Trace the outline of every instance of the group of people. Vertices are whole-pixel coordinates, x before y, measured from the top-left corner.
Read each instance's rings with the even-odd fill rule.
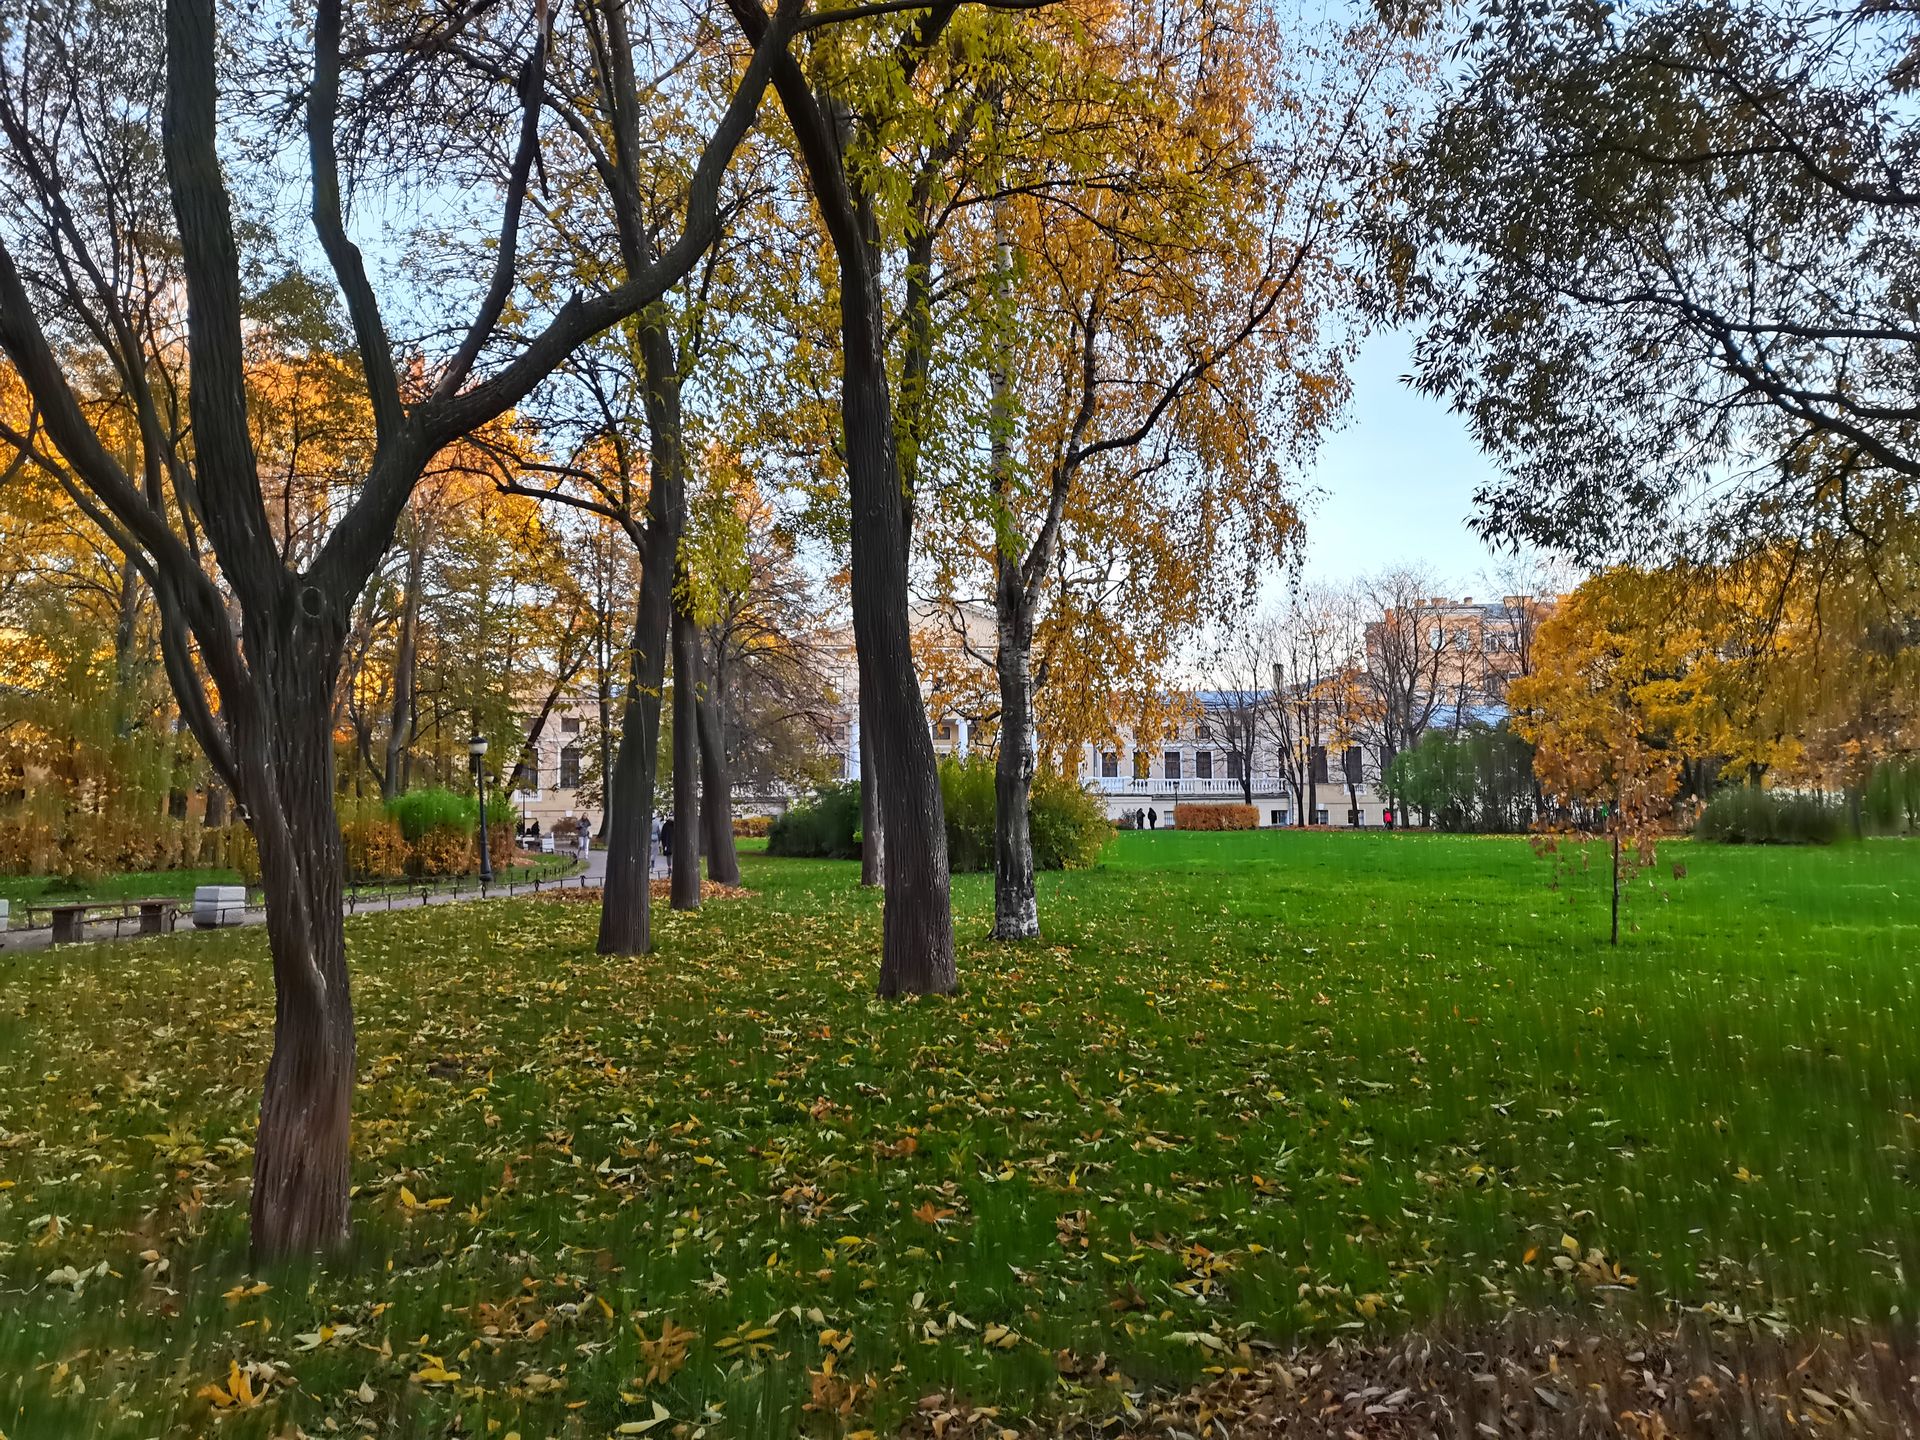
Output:
[[[1134,817],[1134,829],[1157,829],[1158,814],[1155,808],[1136,809]]]

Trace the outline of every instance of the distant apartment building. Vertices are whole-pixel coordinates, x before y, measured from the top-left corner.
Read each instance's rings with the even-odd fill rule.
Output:
[[[1553,612],[1558,596],[1508,595],[1495,602],[1477,602],[1472,598],[1424,597],[1402,607],[1391,607],[1365,625],[1363,668],[1395,669],[1414,681],[1414,709],[1427,728],[1454,728],[1473,723],[1495,724],[1505,715],[1507,685],[1532,670],[1534,641],[1541,623]]]

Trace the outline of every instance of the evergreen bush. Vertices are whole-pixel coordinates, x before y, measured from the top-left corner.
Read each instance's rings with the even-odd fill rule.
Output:
[[[847,859],[859,856],[860,797],[857,781],[822,786],[811,800],[794,805],[772,821],[768,834],[767,854],[792,857]]]
[[[1694,825],[1695,837],[1709,842],[1731,844],[1830,844],[1846,835],[1849,824],[1846,807],[1838,801],[1814,794],[1763,789],[1754,785],[1724,787],[1709,800]]]

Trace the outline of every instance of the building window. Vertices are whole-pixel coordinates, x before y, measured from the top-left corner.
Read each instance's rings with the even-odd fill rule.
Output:
[[[1272,809],[1270,813],[1270,825],[1277,827],[1283,826],[1287,824],[1288,811],[1281,809]]]
[[[563,734],[574,735],[581,733],[582,723],[580,718],[576,716],[566,716],[561,719],[561,730]]]
[[[1321,826],[1326,826],[1329,822],[1328,816],[1329,814],[1327,807],[1318,807],[1315,812],[1315,818],[1314,823]]]
[[[576,745],[569,745],[561,749],[558,788],[571,790],[579,788],[581,779],[581,752]]]
[[[1310,772],[1312,782],[1318,784],[1329,783],[1328,753],[1325,746],[1312,746],[1310,753]],[[1320,823],[1325,823],[1323,819]]]
[[[1101,778],[1117,778],[1119,774],[1119,755],[1114,752],[1109,752],[1102,755],[1101,762]]]
[[[1176,781],[1182,779],[1182,754],[1177,751],[1168,751],[1165,757],[1164,768],[1164,775],[1167,780]]]
[[[1359,827],[1361,824],[1361,813],[1359,809],[1354,808],[1348,810],[1348,825],[1351,827]]]
[[[941,720],[935,727],[934,733],[937,739],[943,741],[951,741],[955,738],[956,730],[954,723],[949,720]]]
[[[1133,777],[1137,780],[1147,780],[1150,775],[1150,757],[1144,752],[1135,751],[1133,758]]]
[[[1195,774],[1197,780],[1211,780],[1213,776],[1213,753],[1209,750],[1201,750],[1196,753],[1195,760]]]
[[[1343,754],[1343,773],[1347,783],[1356,787],[1360,784],[1362,776],[1362,749],[1356,745],[1349,745]]]
[[[536,794],[538,790],[537,773],[527,761],[523,760],[516,765],[508,788],[527,794]]]
[[[1237,781],[1243,779],[1242,768],[1242,756],[1237,752],[1228,752],[1226,759],[1226,775],[1229,780]]]
[[[1202,741],[1208,741],[1212,739],[1210,720],[1203,715],[1197,723],[1196,734],[1197,738]]]

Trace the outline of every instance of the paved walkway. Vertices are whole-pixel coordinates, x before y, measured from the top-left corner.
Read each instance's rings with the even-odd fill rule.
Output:
[[[349,894],[345,907],[346,914],[384,912],[532,894],[562,888],[590,888],[603,883],[606,867],[606,851],[592,850],[585,869],[552,879],[500,881],[488,887],[483,896],[479,888],[445,891],[422,892],[393,887],[375,893]],[[0,953],[22,953],[50,949],[52,932],[49,927],[0,931]],[[138,917],[89,923],[84,929],[84,939],[88,942],[138,938]],[[265,923],[264,907],[249,907],[237,922],[242,925],[257,925]],[[190,914],[181,917],[179,928],[181,934],[194,929]],[[653,874],[659,876],[667,873],[656,854]]]

